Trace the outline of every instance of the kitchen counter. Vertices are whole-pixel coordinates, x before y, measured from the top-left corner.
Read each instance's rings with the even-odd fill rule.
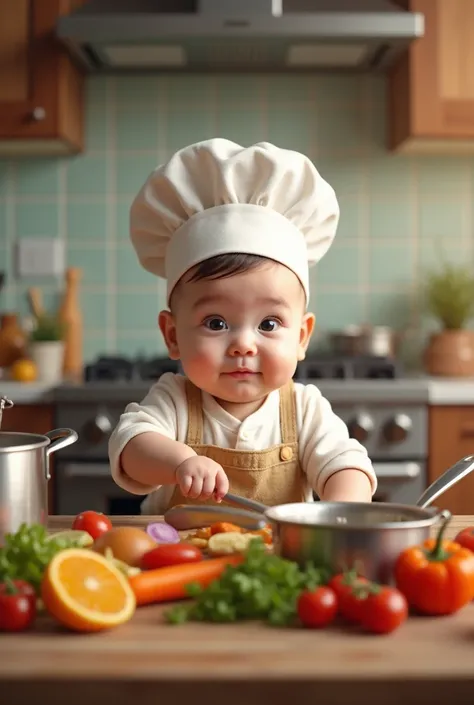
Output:
[[[325,397],[333,404],[345,404],[386,403],[397,404],[418,403],[434,405],[474,405],[474,378],[461,379],[457,378],[440,379],[423,376],[409,376],[394,380],[320,380],[318,386]],[[37,383],[0,382],[0,393],[7,396],[17,404],[47,403],[46,402],[94,403],[98,401],[128,403],[132,401],[141,401],[149,389],[150,384],[146,382],[112,383],[64,384],[54,387]]]
[[[317,702],[323,705],[419,705],[452,702],[458,705],[472,705],[474,694],[474,670],[472,664],[474,640],[474,604],[451,617],[441,618],[412,618],[394,634],[387,636],[364,635],[351,628],[331,628],[320,631],[272,628],[256,624],[222,625],[191,624],[175,627],[163,624],[161,606],[140,607],[131,622],[115,630],[96,635],[79,635],[66,632],[44,617],[35,632],[0,637],[0,692],[6,705],[29,705],[34,702],[62,705],[103,704],[108,695],[116,705],[145,705],[168,702],[178,705],[199,699],[209,705],[282,705]],[[474,524],[474,516],[458,516],[453,519],[448,534],[452,536],[463,527]],[[115,517],[114,524],[144,525],[149,517]],[[51,530],[71,527],[72,517],[51,517]]]

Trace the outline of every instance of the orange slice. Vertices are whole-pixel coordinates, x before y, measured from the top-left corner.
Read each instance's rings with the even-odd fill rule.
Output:
[[[45,606],[49,613],[65,626],[73,630],[85,632],[99,631],[120,625],[129,620],[135,612],[136,600],[127,578],[110,562],[104,556],[85,549],[72,548],[61,551],[55,555],[47,567],[42,583],[41,596]]]

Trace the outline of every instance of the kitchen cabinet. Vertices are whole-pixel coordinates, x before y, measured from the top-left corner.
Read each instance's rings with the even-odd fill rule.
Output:
[[[54,429],[54,406],[50,404],[17,404],[12,407],[5,409],[3,413],[1,431],[43,434]],[[52,477],[48,486],[48,504],[50,508],[54,506],[53,501],[53,492],[54,460],[52,455],[50,458],[50,471]]]
[[[0,0],[0,156],[11,155],[54,155],[79,153],[83,150],[84,114],[84,76],[82,70],[76,66],[55,38],[54,31],[57,18],[86,0]]]
[[[474,454],[474,406],[432,406],[429,412],[429,450],[428,473],[429,482],[431,483],[452,465],[463,457]],[[473,472],[435,501],[436,506],[451,511],[452,514],[465,515],[474,513],[474,474]]]
[[[474,153],[474,0],[396,0],[400,4],[411,11],[423,13],[425,20],[425,36],[414,41],[407,52],[388,74],[388,137],[390,150],[411,153]]]

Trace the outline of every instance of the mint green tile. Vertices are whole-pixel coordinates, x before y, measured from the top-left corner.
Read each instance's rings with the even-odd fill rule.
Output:
[[[11,266],[10,257],[11,259],[11,254],[8,247],[5,243],[0,243],[0,272],[4,273],[6,274],[9,270]],[[1,300],[1,290],[0,292],[0,302]],[[5,285],[6,281],[4,284]]]
[[[117,171],[116,176],[116,188],[118,194],[127,195],[133,198],[144,183],[150,174],[158,164],[158,159],[151,153],[146,155],[142,155],[118,154],[116,160]]]
[[[116,230],[117,241],[125,243],[131,247],[130,238],[130,229],[129,225],[130,219],[130,209],[132,201],[132,196],[129,199],[121,200],[116,203],[115,217],[117,232]]]
[[[367,169],[368,173],[367,186],[368,190],[377,198],[381,195],[390,196],[394,196],[408,200],[413,197],[413,192],[416,185],[414,181],[411,161],[410,157],[398,155],[389,155],[385,152],[379,156],[373,158],[368,162]]]
[[[347,245],[346,243],[334,242],[334,244],[320,262],[314,268],[314,277],[318,286],[325,287],[334,287],[347,286],[356,288],[360,280],[360,247],[356,245]]]
[[[374,325],[380,325],[391,326],[397,329],[405,329],[410,323],[410,318],[412,310],[411,301],[411,295],[408,291],[394,289],[394,292],[371,292],[368,297],[368,322]]]
[[[312,117],[315,132],[320,150],[325,152],[349,150],[362,153],[368,140],[368,131],[369,127],[366,112],[362,106],[355,105],[347,109],[336,109],[329,103],[323,101],[317,104],[316,112]]]
[[[103,285],[107,283],[108,269],[108,260],[114,257],[114,253],[107,249],[104,236],[102,246],[100,246],[100,240],[98,240],[99,247],[94,247],[94,249],[76,248],[72,244],[68,243],[67,252],[67,261],[69,266],[78,267],[82,268],[83,272],[82,279],[82,285],[86,287],[90,285]]]
[[[266,120],[268,140],[280,147],[288,149],[292,149],[306,154],[311,144],[316,138],[316,125],[314,115],[310,110],[303,110],[297,111],[293,108],[289,106],[282,107],[276,106],[269,110]]]
[[[144,269],[140,264],[134,249],[131,243],[128,245],[119,246],[116,251],[116,277],[118,290],[124,286],[154,286],[156,282],[156,277]]]
[[[368,277],[371,285],[404,286],[409,284],[413,281],[414,273],[414,262],[413,243],[407,240],[399,244],[384,243],[372,242],[370,248],[368,255]]]
[[[87,364],[95,361],[97,357],[108,353],[107,338],[106,331],[95,331],[89,334],[86,330],[85,332],[83,342],[83,355],[84,363]]]
[[[208,106],[203,109],[194,108],[189,110],[183,109],[177,109],[169,112],[168,117],[168,121],[166,143],[167,148],[172,152],[182,148],[192,143],[208,139],[215,137],[216,130],[214,117]]]
[[[85,242],[105,242],[107,234],[107,206],[105,202],[73,202],[69,201],[67,205],[67,238],[70,243],[75,244],[79,244]]]
[[[233,141],[244,146],[248,146],[263,140],[265,137],[262,115],[257,111],[246,110],[241,108],[229,109],[217,110],[216,121],[216,129],[219,136]]]
[[[421,238],[419,244],[419,263],[420,273],[422,277],[429,271],[437,271],[446,262],[454,265],[469,266],[473,265],[472,245],[460,243],[454,245],[451,238],[448,237],[444,238]]]
[[[58,159],[41,159],[39,160],[31,160],[19,161],[17,165],[16,179],[18,191],[18,194],[22,196],[37,195],[58,197],[59,183],[61,161]]]
[[[108,326],[108,310],[107,299],[108,295],[104,287],[92,293],[81,289],[80,298],[83,315],[84,331],[92,330],[97,331],[106,331]]]
[[[10,183],[10,171],[11,173],[10,163],[6,160],[0,160],[0,196],[5,195],[8,191]]]
[[[69,194],[76,195],[104,195],[107,191],[107,186],[106,161],[105,156],[89,154],[87,154],[72,158],[67,163],[67,190]]]
[[[85,85],[87,108],[96,107],[101,104],[105,104],[107,99],[107,90],[112,78],[105,76],[88,76]]]
[[[16,205],[16,234],[18,237],[31,236],[57,236],[59,227],[58,220],[58,209],[56,204],[46,203],[24,203]]]
[[[361,235],[361,212],[362,208],[360,202],[354,198],[348,197],[343,194],[339,200],[340,216],[336,236],[336,242],[344,241],[353,241]]]
[[[372,198],[369,208],[369,224],[368,231],[371,238],[375,241],[380,239],[389,238],[406,240],[412,238],[415,234],[416,223],[414,221],[413,208],[410,202],[395,198],[394,199]]]
[[[5,201],[0,197],[0,245],[4,244],[6,243],[7,219],[7,205]]]
[[[432,199],[420,202],[418,215],[419,223],[419,232],[421,237],[436,239],[441,238],[449,238],[453,244],[461,242],[463,238],[467,233],[467,222],[466,218],[467,208],[467,202],[464,208],[459,200],[450,200],[438,198],[437,200]]]
[[[108,111],[105,103],[101,102],[90,102],[87,108],[85,116],[86,146],[86,151],[95,150],[105,150],[108,144],[109,124]]]
[[[23,278],[17,280],[17,284],[15,294],[15,309],[18,313],[20,317],[26,317],[31,315],[27,294],[28,287],[37,286],[41,289],[43,307],[46,312],[53,313],[57,311],[60,304],[60,293],[54,280],[37,277],[33,277]]]
[[[189,104],[196,103],[202,106],[209,106],[212,102],[214,98],[214,92],[215,80],[213,76],[197,75],[182,75],[173,77],[169,82],[168,87],[168,103],[170,111],[186,109]],[[232,82],[232,76],[229,81]]]
[[[157,320],[160,309],[155,290],[150,286],[150,291],[137,293],[129,291],[121,291],[117,296],[117,329],[124,332],[137,331],[143,330],[152,331],[157,327]]]
[[[367,90],[367,81],[364,75],[346,75],[343,73],[319,74],[309,77],[313,84],[313,92],[318,104],[327,103],[331,103],[337,105],[341,104],[347,106],[362,102],[365,97]]]
[[[135,357],[139,355],[148,356],[158,356],[166,358],[168,357],[166,346],[159,331],[150,336],[145,332],[134,334],[123,334],[119,331],[117,335],[117,349],[120,353],[131,357]]]
[[[361,293],[355,290],[344,292],[329,292],[318,287],[311,309],[315,315],[316,319],[316,328],[321,333],[327,331],[336,330],[351,324],[358,324],[363,322],[364,318],[364,299]]]
[[[337,198],[341,200],[345,197],[360,197],[365,193],[366,167],[360,159],[335,157],[325,154],[313,159],[314,164],[323,178],[330,184],[335,191]]]
[[[298,76],[272,75],[265,77],[265,86],[267,98],[272,110],[274,109],[274,104],[279,104],[283,103],[287,106],[293,103],[306,103],[311,100],[312,96],[314,76]]]
[[[122,106],[126,105],[132,108],[136,104],[155,106],[159,104],[160,99],[167,95],[168,81],[167,77],[155,75],[133,75],[129,76],[121,76],[117,78],[115,92],[117,103]]]
[[[157,151],[160,131],[163,131],[164,115],[152,108],[138,112],[131,106],[124,110],[118,110],[116,117],[116,133],[117,147],[119,151],[134,150],[148,150],[153,153]]]
[[[470,193],[470,178],[471,160],[467,158],[441,157],[434,157],[422,157],[417,160],[417,172],[419,193],[421,198],[432,196],[455,200],[469,197]]]
[[[225,110],[229,105],[234,104],[253,106],[257,105],[262,99],[266,84],[267,78],[256,75],[234,75],[230,76],[220,75],[215,78],[215,97],[218,108]]]

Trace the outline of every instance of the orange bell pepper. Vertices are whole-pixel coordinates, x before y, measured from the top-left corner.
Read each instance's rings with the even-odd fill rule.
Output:
[[[436,539],[430,539],[417,546],[405,549],[397,559],[394,572],[397,587],[405,596],[410,606],[420,613],[431,615],[446,615],[454,613],[474,599],[474,553],[453,541],[443,540],[443,535],[449,522],[450,516],[443,524]]]

